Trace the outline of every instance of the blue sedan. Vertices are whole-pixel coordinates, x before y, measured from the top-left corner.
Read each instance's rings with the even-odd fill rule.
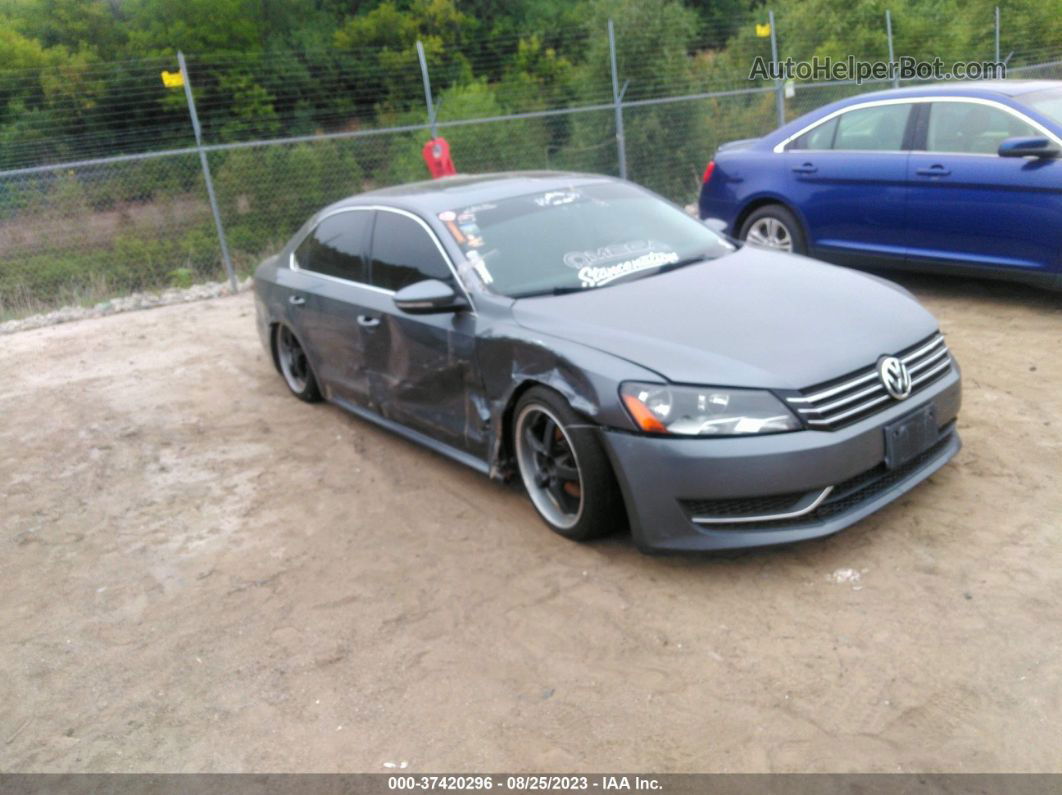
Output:
[[[721,146],[705,172],[699,200],[699,214],[752,244],[805,254],[834,263],[859,267],[899,267],[1014,279],[1062,289],[1062,81],[998,81],[913,87],[865,94],[824,106],[759,139],[737,141]]]

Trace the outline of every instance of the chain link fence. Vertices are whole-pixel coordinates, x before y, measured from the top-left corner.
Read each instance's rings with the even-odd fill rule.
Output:
[[[725,48],[716,46],[724,31],[704,30],[676,41],[672,20],[650,17],[617,21],[612,41],[608,27],[517,37],[469,56],[435,52],[421,65],[415,52],[281,53],[257,58],[188,56],[186,74],[202,125],[202,147],[218,201],[215,219],[184,92],[163,86],[159,72],[176,67],[173,58],[94,66],[87,76],[107,96],[73,133],[58,136],[34,127],[32,114],[0,150],[0,322],[64,306],[87,306],[129,293],[245,277],[321,206],[360,191],[428,177],[420,152],[433,129],[446,138],[460,173],[521,169],[556,169],[623,175],[685,205],[695,199],[704,166],[720,142],[765,134],[779,124],[836,99],[891,86],[892,82],[795,84],[748,80],[752,59],[803,51],[781,28],[775,41],[759,30],[727,35]],[[1062,79],[1062,50],[1034,49],[1011,57],[1010,77]],[[857,45],[860,59],[888,61],[893,42],[882,18],[881,35]],[[991,57],[996,28],[983,23],[984,58]],[[927,46],[914,56],[973,56]],[[41,75],[0,75],[0,89],[27,80]],[[218,227],[231,253],[232,273],[226,273]],[[1011,31],[1002,41],[1021,40],[1021,31]],[[505,71],[515,58],[523,71]],[[435,115],[427,118],[428,95]],[[425,83],[437,86],[425,97]]]

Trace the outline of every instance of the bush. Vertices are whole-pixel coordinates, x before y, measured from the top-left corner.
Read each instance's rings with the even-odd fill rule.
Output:
[[[241,254],[257,255],[264,240],[286,239],[304,223],[308,217],[325,205],[360,191],[362,187],[362,174],[350,141],[325,141],[224,152],[215,180],[222,217],[234,256]]]

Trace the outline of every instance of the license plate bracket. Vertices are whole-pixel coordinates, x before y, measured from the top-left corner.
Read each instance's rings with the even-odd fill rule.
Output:
[[[885,464],[888,469],[894,469],[908,462],[932,446],[939,438],[940,433],[936,418],[935,405],[929,404],[916,411],[885,426]]]

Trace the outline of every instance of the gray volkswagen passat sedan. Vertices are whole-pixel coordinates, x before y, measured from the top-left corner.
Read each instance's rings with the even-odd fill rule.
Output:
[[[588,175],[536,172],[457,177],[369,192],[333,204],[312,217],[280,253],[258,267],[255,284],[258,326],[264,343],[292,393],[309,402],[322,398],[494,477],[519,476],[541,518],[562,536],[582,541],[628,525],[639,548],[652,551],[740,548],[796,541],[834,533],[897,498],[941,467],[961,446],[954,425],[960,402],[960,374],[934,319],[903,289],[886,281],[798,256],[732,245],[664,199],[625,181]]]

